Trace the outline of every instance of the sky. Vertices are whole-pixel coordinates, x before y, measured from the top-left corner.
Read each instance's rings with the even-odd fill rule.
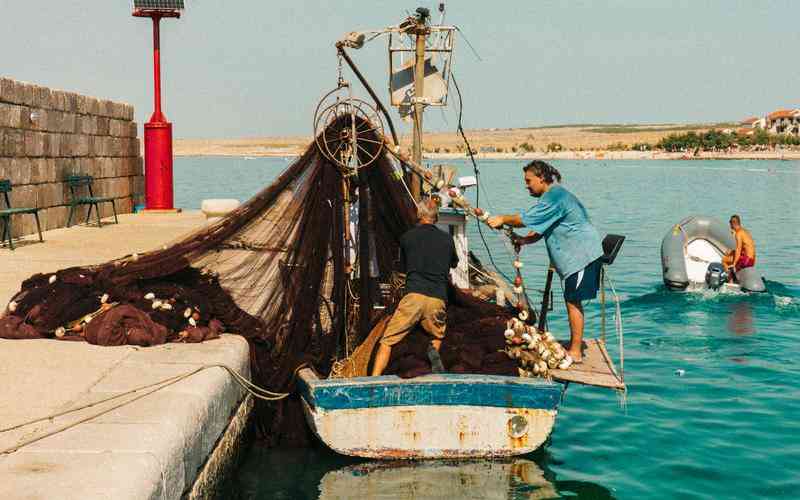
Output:
[[[576,123],[682,123],[738,120],[784,107],[800,107],[800,29],[800,3],[796,0],[507,0],[501,1],[448,0],[446,22],[459,27],[481,58],[476,58],[461,36],[457,41],[453,70],[464,95],[464,127],[469,128],[504,128]],[[179,138],[226,138],[312,134],[313,113],[319,98],[336,84],[335,42],[348,32],[380,28],[399,23],[419,5],[436,12],[437,2],[422,0],[187,0],[187,9],[182,19],[161,21],[164,110]],[[130,17],[130,0],[0,0],[0,76],[134,104],[138,123],[146,121],[153,109],[151,21]],[[350,53],[383,100],[387,102],[388,56],[384,38]],[[454,130],[457,124],[455,106],[428,110],[425,115],[426,130]]]

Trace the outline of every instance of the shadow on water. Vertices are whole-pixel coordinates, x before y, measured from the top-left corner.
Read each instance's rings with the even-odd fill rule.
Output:
[[[332,499],[355,498],[408,499],[456,498],[535,499],[561,498],[604,499],[614,498],[609,489],[600,485],[584,481],[558,481],[548,464],[557,464],[546,450],[541,449],[527,456],[503,459],[487,460],[377,461],[340,456],[326,449],[268,449],[254,446],[239,472],[232,489],[226,497],[242,500],[263,499]]]

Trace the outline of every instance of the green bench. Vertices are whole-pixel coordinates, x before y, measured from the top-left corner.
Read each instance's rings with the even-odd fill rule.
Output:
[[[72,219],[76,208],[82,205],[89,205],[89,209],[86,218],[86,223],[89,223],[93,207],[96,213],[98,227],[102,227],[100,216],[99,203],[111,203],[114,215],[115,223],[118,223],[117,213],[115,203],[115,199],[110,197],[97,197],[93,195],[92,185],[94,180],[92,176],[82,175],[72,175],[67,178],[71,198],[69,202],[70,210],[67,223],[67,227],[71,226]],[[83,196],[77,192],[85,188],[88,192],[88,196]]]
[[[14,246],[12,236],[12,216],[20,214],[33,214],[35,218],[37,226],[40,242],[43,242],[39,217],[38,216],[39,208],[13,208],[10,203],[9,194],[12,190],[12,185],[10,180],[0,180],[0,193],[2,193],[6,206],[5,210],[0,207],[0,219],[3,223],[2,241],[4,244],[7,239],[10,248],[13,252]]]

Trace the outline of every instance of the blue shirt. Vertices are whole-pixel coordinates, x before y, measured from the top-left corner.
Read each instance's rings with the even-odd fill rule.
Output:
[[[589,264],[603,255],[602,243],[598,232],[590,222],[586,209],[576,197],[561,185],[554,184],[541,197],[538,203],[521,212],[521,219],[526,228],[539,234],[544,237],[550,259],[560,276],[565,278],[583,269]]]

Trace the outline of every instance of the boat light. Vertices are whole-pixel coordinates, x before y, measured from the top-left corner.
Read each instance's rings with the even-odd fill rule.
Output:
[[[528,432],[528,427],[529,427],[527,419],[521,415],[516,415],[508,420],[508,433],[511,438],[518,439],[524,437]]]

